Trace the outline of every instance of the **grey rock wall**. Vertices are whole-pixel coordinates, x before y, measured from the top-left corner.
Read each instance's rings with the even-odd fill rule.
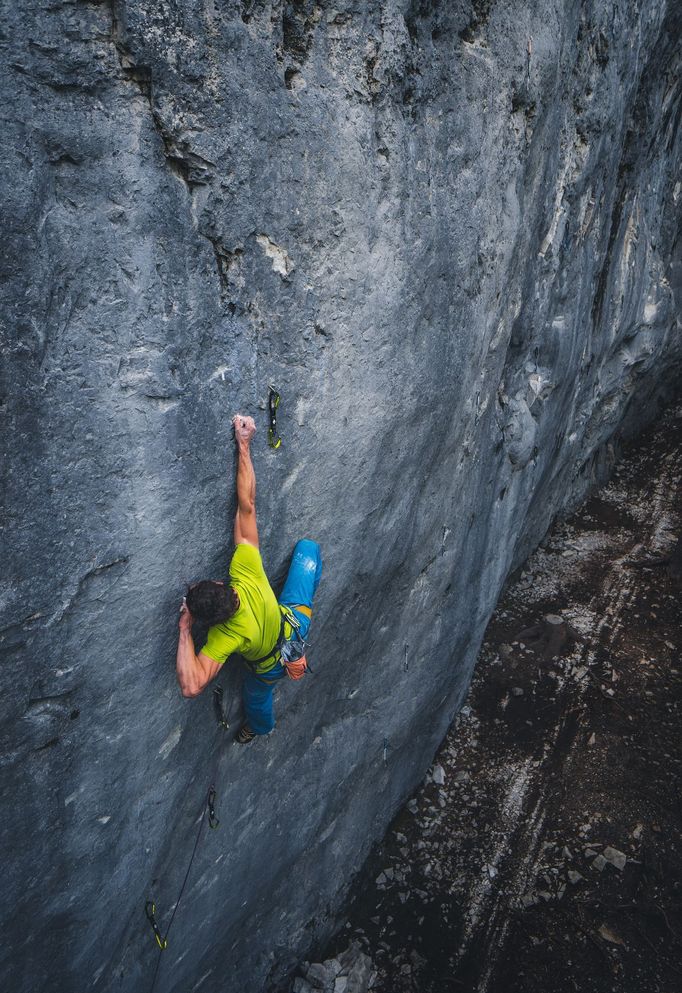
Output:
[[[408,790],[420,779],[466,690],[481,636],[505,578],[541,538],[551,518],[575,503],[612,463],[618,438],[649,420],[677,387],[680,369],[680,11],[676,2],[436,0],[243,0],[31,0],[3,7],[3,333],[2,721],[3,985],[14,991],[138,991],[150,985],[157,958],[143,903],[152,896],[165,929],[189,860],[205,791],[215,768],[220,828],[203,836],[157,977],[157,991],[258,991],[273,983],[330,929],[344,888]],[[321,542],[326,562],[314,620],[313,677],[279,691],[277,733],[243,751],[218,739],[209,695],[185,702],[174,684],[176,609],[186,580],[222,573],[229,559],[234,465],[229,418],[237,410],[256,415],[261,428],[255,452],[262,549],[274,585],[281,581],[294,540],[307,533]],[[264,406],[270,381],[281,389],[281,450],[267,449]],[[235,664],[220,675],[236,726],[240,675]]]

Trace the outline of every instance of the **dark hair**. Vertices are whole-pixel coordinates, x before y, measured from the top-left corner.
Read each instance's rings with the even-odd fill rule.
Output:
[[[226,621],[234,614],[238,606],[238,598],[236,592],[228,585],[224,585],[208,579],[189,586],[186,595],[186,604],[192,616],[206,623],[210,626]]]

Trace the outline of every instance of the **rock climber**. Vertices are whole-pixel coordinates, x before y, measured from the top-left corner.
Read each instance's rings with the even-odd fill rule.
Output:
[[[247,665],[242,692],[245,722],[236,736],[237,743],[246,744],[257,736],[268,734],[274,727],[273,691],[276,683],[286,675],[280,652],[281,640],[292,637],[295,629],[285,620],[287,608],[299,624],[298,636],[305,640],[310,624],[314,596],[321,576],[322,562],[319,544],[306,538],[296,544],[288,574],[278,602],[265,573],[260,554],[255,505],[256,481],[249,447],[256,430],[253,418],[237,414],[233,419],[238,461],[236,484],[237,508],[234,525],[234,551],[230,564],[228,581],[204,580],[190,585],[180,609],[176,672],[181,691],[185,697],[196,697],[218,673],[229,656],[239,653]],[[196,654],[192,634],[192,624],[195,618],[209,625],[206,643]]]

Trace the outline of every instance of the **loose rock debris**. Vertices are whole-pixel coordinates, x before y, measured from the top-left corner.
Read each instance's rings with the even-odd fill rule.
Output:
[[[672,570],[629,564],[669,555],[682,529],[682,410],[674,408],[628,452],[611,481],[572,518],[555,527],[504,594],[489,625],[467,704],[460,712],[419,792],[405,805],[358,880],[339,943],[355,937],[376,965],[375,993],[535,993],[624,991],[628,993],[671,993],[682,988],[682,876],[679,791],[682,759],[679,724],[681,624],[679,581]]]
[[[374,985],[377,975],[370,958],[363,952],[359,942],[353,940],[348,948],[333,958],[321,963],[304,963],[302,969],[303,975],[295,978],[291,993],[367,993]]]

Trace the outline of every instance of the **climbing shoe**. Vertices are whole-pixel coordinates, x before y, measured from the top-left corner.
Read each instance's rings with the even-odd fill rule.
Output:
[[[254,732],[245,723],[237,734],[235,739],[238,744],[245,744],[251,742],[256,736]]]

